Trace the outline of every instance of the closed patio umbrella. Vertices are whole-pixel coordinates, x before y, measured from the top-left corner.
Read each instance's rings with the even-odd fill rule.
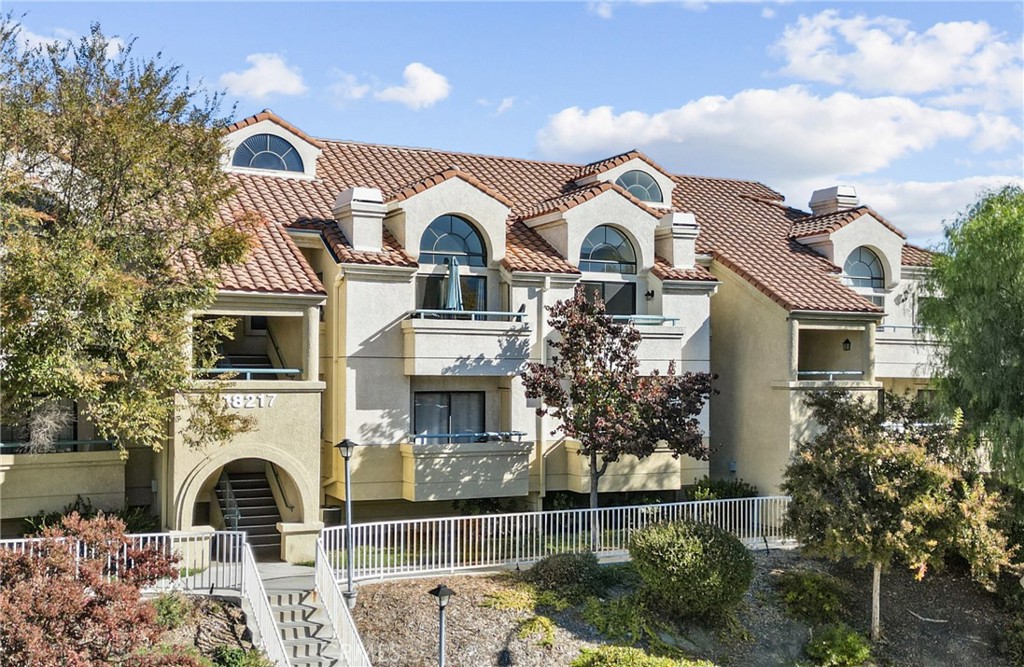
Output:
[[[449,265],[449,270],[447,290],[445,302],[445,309],[449,310],[458,311],[464,310],[463,299],[458,260],[454,257],[446,260]]]

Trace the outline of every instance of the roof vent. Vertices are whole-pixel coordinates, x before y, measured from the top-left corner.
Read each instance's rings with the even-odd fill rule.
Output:
[[[810,200],[809,205],[814,215],[820,215],[839,212],[859,207],[859,200],[854,186],[840,185],[814,191]]]

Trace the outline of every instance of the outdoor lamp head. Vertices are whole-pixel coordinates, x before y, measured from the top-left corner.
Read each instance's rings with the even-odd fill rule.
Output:
[[[431,595],[436,597],[438,602],[439,608],[443,610],[448,604],[450,597],[454,596],[455,592],[443,584],[442,584],[427,592]]]
[[[356,445],[357,444],[347,438],[345,438],[335,446],[343,458],[348,459],[350,458]]]
[[[852,346],[851,342],[849,339],[845,339],[842,344],[842,349],[845,351],[850,351]]]

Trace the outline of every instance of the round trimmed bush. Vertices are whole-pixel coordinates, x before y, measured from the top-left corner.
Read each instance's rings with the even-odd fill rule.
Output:
[[[750,586],[753,576],[753,557],[739,540],[723,530],[708,524],[689,522],[651,524],[633,534],[629,546],[629,551],[637,571],[643,581],[643,592],[657,602],[660,608],[673,615],[690,616],[728,611],[736,606]]]
[[[524,573],[525,580],[541,589],[553,591],[572,601],[577,601],[600,593],[603,579],[601,567],[595,555],[589,552],[557,554],[545,557]]]

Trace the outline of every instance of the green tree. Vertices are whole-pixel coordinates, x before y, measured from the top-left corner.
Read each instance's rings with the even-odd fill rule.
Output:
[[[190,319],[215,299],[219,267],[243,261],[252,241],[250,218],[225,223],[217,216],[230,191],[221,167],[223,119],[218,116],[219,98],[190,87],[179,67],[133,57],[131,44],[118,49],[96,26],[81,40],[31,49],[24,46],[20,27],[9,16],[0,19],[0,266],[0,392],[5,422],[35,418],[34,442],[52,441],[56,401],[81,400],[82,415],[96,425],[99,435],[123,446],[129,441],[160,449],[179,394],[195,412],[186,436],[194,443],[217,442],[247,423],[228,414],[211,393],[182,394],[194,388],[191,363],[209,364],[229,323]]]
[[[921,301],[919,319],[939,341],[938,351],[940,391],[949,405],[962,408],[969,428],[990,444],[993,467],[1009,480],[1024,485],[1024,311],[1024,191],[1016,185],[988,193],[945,228],[945,245],[941,254],[936,255],[927,285],[929,296]]]
[[[947,552],[958,553],[969,562],[974,577],[989,586],[1008,559],[1005,536],[994,528],[1000,502],[999,496],[987,492],[970,447],[960,446],[960,420],[954,419],[945,424],[925,421],[917,404],[887,393],[883,410],[877,410],[862,398],[839,391],[813,393],[807,400],[821,431],[811,441],[800,444],[784,475],[782,490],[791,496],[787,520],[790,531],[800,540],[807,552],[834,560],[846,557],[873,569],[871,638],[880,638],[880,575],[896,561],[907,564],[921,579],[929,567],[939,562]]]
[[[698,417],[711,393],[711,374],[686,372],[677,376],[671,363],[666,374],[640,375],[636,353],[641,337],[634,325],[615,322],[607,315],[602,300],[588,301],[582,286],[577,286],[572,298],[557,302],[549,308],[549,323],[559,336],[549,343],[554,352],[547,364],[529,363],[522,376],[527,397],[543,399],[538,415],[550,414],[560,422],[555,431],[580,442],[580,454],[589,458],[590,472],[590,507],[598,507],[598,483],[610,464],[626,454],[644,458],[651,455],[659,445],[665,445],[675,456],[686,455],[702,460],[709,458]]]

